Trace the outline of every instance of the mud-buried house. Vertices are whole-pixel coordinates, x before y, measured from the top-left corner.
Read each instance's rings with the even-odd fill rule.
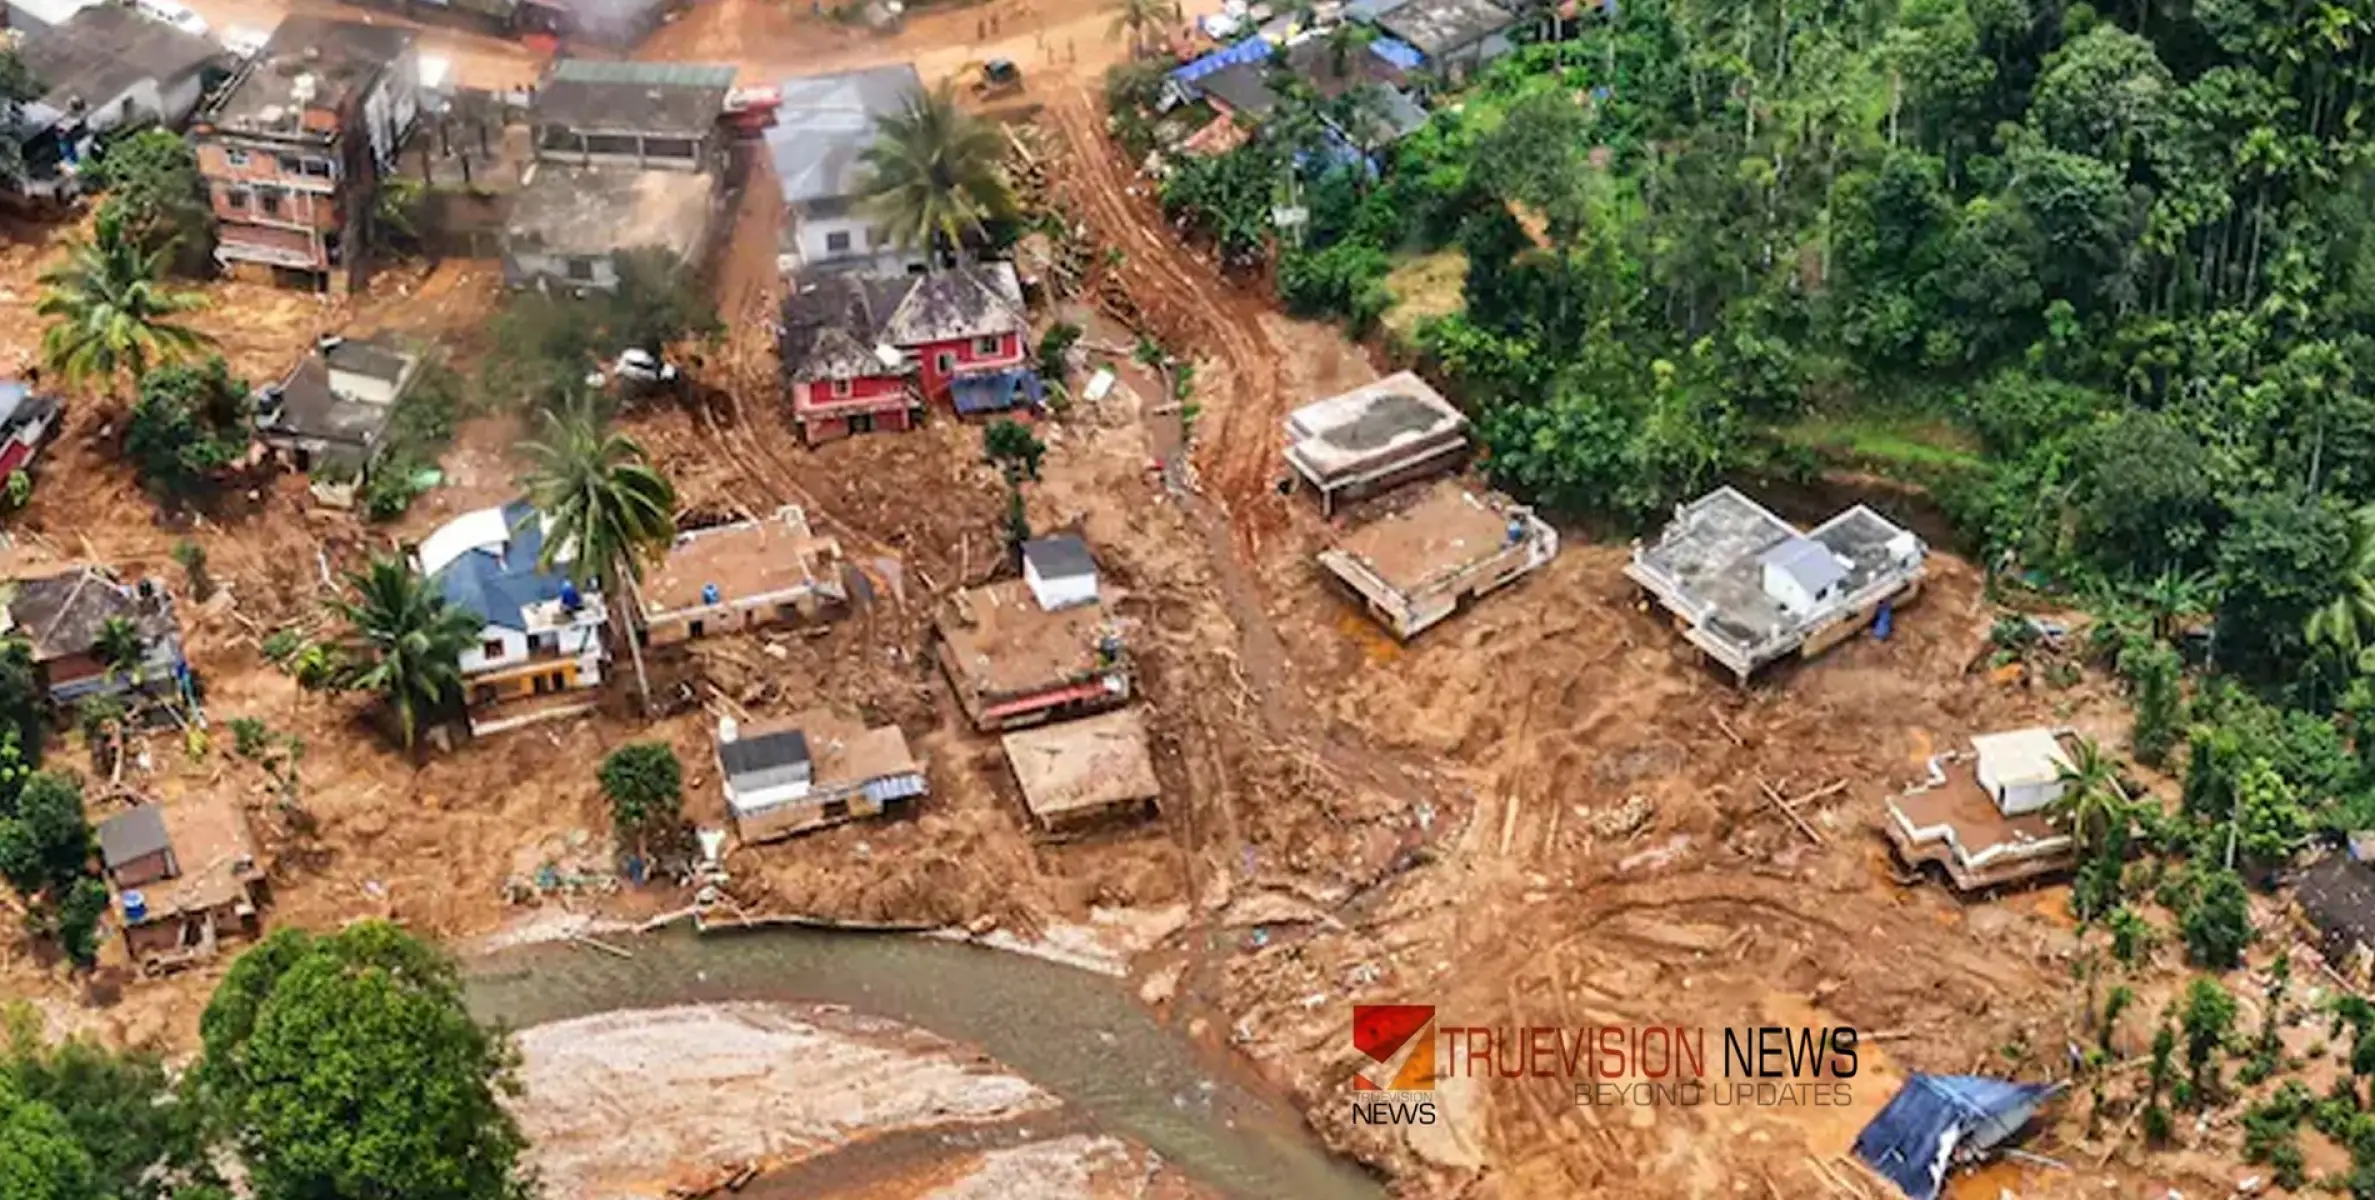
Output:
[[[1900,859],[1911,867],[1934,862],[1957,890],[1969,891],[2029,880],[2071,867],[2075,860],[2074,840],[2055,823],[2051,811],[2066,789],[2066,774],[2076,750],[2073,735],[2040,728],[1974,736],[1972,753],[1941,755],[1931,759],[1927,781],[1887,802],[1884,829]]]
[[[382,448],[384,435],[399,400],[417,379],[421,359],[391,340],[324,337],[278,383],[260,390],[254,420],[259,440],[295,470],[309,472],[325,466],[357,478],[367,471]]]
[[[1457,469],[1468,455],[1467,420],[1446,399],[1413,373],[1405,371],[1345,393],[1298,408],[1288,417],[1286,459],[1298,478],[1320,494],[1324,510],[1332,513],[1339,504],[1385,492],[1401,484]]]
[[[799,506],[785,506],[767,519],[742,521],[679,533],[661,566],[641,583],[638,594],[641,633],[649,645],[666,645],[729,631],[828,618],[847,611],[849,596],[838,541],[814,534]]]
[[[880,815],[927,793],[926,769],[911,754],[902,731],[896,725],[870,728],[821,709],[766,726],[744,728],[731,718],[719,722],[717,751],[722,787],[738,834],[744,842],[770,841],[853,819]]]
[[[1477,495],[1453,481],[1440,481],[1421,492],[1415,502],[1362,524],[1319,555],[1319,562],[1362,601],[1369,613],[1399,638],[1409,639],[1483,596],[1548,563],[1558,553],[1558,533],[1527,509],[1497,494]]]
[[[52,702],[65,707],[91,697],[177,690],[186,673],[179,628],[169,593],[152,580],[126,585],[99,567],[86,566],[44,576],[21,578],[8,586],[4,611],[0,611],[0,633],[25,637],[31,648],[38,678]],[[140,640],[141,660],[128,669],[103,662],[96,648],[101,634],[111,620],[127,621]]]
[[[967,589],[947,599],[936,616],[939,659],[964,710],[980,730],[996,731],[1078,716],[1120,706],[1131,696],[1132,676],[1120,624],[1099,594],[1090,553],[1077,537],[1065,535],[1025,544],[1026,577]]]
[[[1044,833],[1065,834],[1095,823],[1150,812],[1161,791],[1153,768],[1141,709],[1130,708],[1005,734],[1001,743],[1023,794],[1025,806],[1035,826]]]
[[[259,909],[267,871],[244,812],[232,801],[192,798],[160,804],[141,804],[101,820],[96,830],[101,859],[130,955],[147,971],[157,973],[214,956],[222,939],[254,936],[259,930]]]
[[[258,264],[328,280],[343,265],[350,285],[362,282],[377,187],[417,120],[419,63],[411,30],[302,16],[284,19],[262,51],[202,109],[193,126],[198,162],[218,225],[215,256],[227,266]]]
[[[1672,614],[1684,637],[1744,682],[1761,667],[1790,655],[1813,657],[1855,634],[1887,608],[1917,597],[1925,572],[1926,547],[1917,536],[1858,504],[1805,533],[1732,488],[1724,487],[1682,506],[1654,543],[1635,543],[1625,574]]]

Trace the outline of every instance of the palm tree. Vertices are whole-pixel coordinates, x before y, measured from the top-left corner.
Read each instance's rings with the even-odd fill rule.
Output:
[[[2143,587],[2139,599],[2150,614],[2152,637],[2163,642],[2176,642],[2184,618],[2215,609],[2214,578],[2208,571],[2186,574],[2167,568]]]
[[[1113,6],[1115,14],[1110,30],[1115,33],[1128,32],[1131,56],[1135,58],[1142,56],[1148,45],[1148,31],[1162,28],[1165,22],[1173,16],[1176,6],[1171,0],[1114,0]]]
[[[140,683],[139,669],[147,654],[147,646],[138,626],[131,618],[114,616],[103,621],[94,638],[92,653],[106,669],[110,677],[130,677],[135,686]]]
[[[993,127],[958,108],[951,87],[945,81],[935,92],[913,92],[900,110],[877,117],[875,141],[862,153],[867,172],[860,183],[861,206],[888,227],[896,244],[903,249],[921,247],[935,260],[940,250],[958,251],[967,236],[980,236],[989,221],[1012,213],[1016,206],[1002,167],[1003,143]]]
[[[2110,843],[2115,825],[2123,831],[2128,819],[2125,798],[2117,783],[2117,763],[2102,752],[2093,738],[2077,738],[2074,752],[2059,773],[2063,788],[2054,805],[2054,817],[2068,832],[2081,859]]]
[[[2335,582],[2335,596],[2312,612],[2305,625],[2305,635],[2311,646],[2331,649],[2344,664],[2356,664],[2375,632],[2375,504],[2354,510],[2348,521],[2349,534],[2344,559]]]
[[[649,710],[650,692],[639,644],[623,613],[646,562],[665,550],[675,536],[675,493],[669,481],[649,464],[645,450],[630,437],[609,430],[589,403],[566,405],[547,414],[545,438],[522,446],[532,465],[522,480],[533,508],[547,523],[538,565],[548,571],[565,556],[596,583],[630,651],[643,704]]]
[[[461,699],[461,655],[477,644],[484,623],[474,614],[450,603],[433,584],[396,557],[374,557],[365,571],[346,576],[352,596],[340,595],[330,602],[331,609],[345,621],[356,652],[346,684],[377,693],[396,715],[405,747],[414,747],[423,718]]]
[[[146,253],[125,230],[121,213],[103,206],[92,240],[71,246],[69,260],[38,277],[46,289],[35,312],[54,321],[43,334],[43,362],[71,383],[113,382],[119,371],[127,371],[136,379],[156,363],[169,361],[210,342],[205,334],[169,318],[204,307],[204,298],[195,293],[166,289],[160,282],[169,247]]]

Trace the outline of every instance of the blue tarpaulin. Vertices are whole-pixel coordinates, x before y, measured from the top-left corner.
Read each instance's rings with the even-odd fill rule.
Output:
[[[963,413],[1001,411],[1015,407],[1019,398],[1036,407],[1043,399],[1044,389],[1035,371],[1025,366],[1012,369],[957,376],[951,380],[951,396],[956,412]]]
[[[2059,1085],[2018,1083],[1973,1076],[1942,1076],[1915,1074],[1858,1136],[1854,1147],[1857,1157],[1897,1185],[1912,1200],[1933,1200],[1940,1195],[1948,1169],[1958,1161],[1974,1157],[2007,1141],[2021,1129]]]
[[[1168,78],[1181,85],[1192,85],[1197,81],[1230,67],[1267,60],[1272,51],[1270,43],[1258,35],[1236,44],[1206,55],[1168,73]]]
[[[1369,43],[1369,52],[1400,70],[1409,71],[1418,69],[1424,60],[1423,54],[1414,47],[1397,39],[1379,36]]]

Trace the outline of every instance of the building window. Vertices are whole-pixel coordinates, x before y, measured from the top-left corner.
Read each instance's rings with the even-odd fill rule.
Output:
[[[690,637],[697,638],[705,636],[705,622],[701,620],[694,620],[689,623],[688,632]]]
[[[250,155],[247,150],[238,148],[225,148],[225,157],[227,165],[237,168],[243,168],[250,165]]]
[[[297,156],[284,154],[275,156],[279,171],[284,174],[293,175],[301,174],[302,168],[301,160]]]
[[[987,357],[999,355],[1003,352],[1003,338],[996,335],[975,338],[974,353],[977,357]]]
[[[504,644],[500,639],[486,640],[482,645],[482,656],[491,661],[501,659],[504,655]]]
[[[935,354],[935,365],[938,372],[943,375],[950,374],[953,370],[955,363],[954,353],[950,351],[940,351]]]
[[[276,191],[267,189],[257,192],[260,210],[263,215],[270,217],[278,217],[281,213],[281,195]]]
[[[851,246],[851,235],[846,231],[835,231],[827,233],[825,240],[826,248],[829,253],[840,253],[848,251]]]
[[[836,379],[831,382],[831,394],[838,398],[844,398],[852,395],[852,381],[845,379]]]
[[[250,194],[246,188],[226,188],[223,193],[223,200],[226,207],[231,209],[243,211],[248,208],[250,200]]]
[[[308,177],[326,180],[333,178],[333,164],[327,159],[309,157],[302,161],[302,173]]]
[[[564,267],[568,279],[575,281],[591,281],[594,277],[593,263],[590,259],[578,258],[567,259]]]
[[[645,138],[643,145],[644,153],[647,158],[662,158],[692,161],[698,158],[699,151],[697,140],[686,138],[655,138]]]

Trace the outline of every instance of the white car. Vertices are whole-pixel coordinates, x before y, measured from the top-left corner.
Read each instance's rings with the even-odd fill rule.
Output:
[[[210,32],[209,26],[198,14],[177,0],[130,0],[131,6],[142,15],[197,37],[207,37]]]

